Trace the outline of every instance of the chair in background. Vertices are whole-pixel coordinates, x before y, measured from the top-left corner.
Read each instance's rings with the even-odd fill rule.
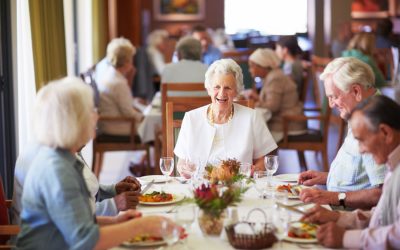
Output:
[[[254,49],[242,48],[243,49],[239,49],[224,51],[222,54],[222,58],[230,58],[234,60],[241,67],[243,75],[243,82],[245,86],[245,90],[253,87],[253,83],[254,81],[251,76],[249,71],[248,60],[249,56],[254,52]]]
[[[119,136],[103,134],[98,134],[93,141],[93,153],[92,170],[98,179],[101,170],[103,161],[103,156],[105,152],[118,151],[131,151],[142,150],[146,151],[146,156],[147,166],[141,166],[140,173],[150,173],[150,149],[149,145],[141,143],[139,138],[136,132],[135,125],[136,121],[132,118],[122,117],[108,117],[99,115],[98,122],[124,122],[131,123],[131,133],[126,136]],[[95,65],[87,71],[81,74],[80,75],[84,82],[92,87],[94,94],[96,108],[98,106],[99,98],[99,92],[96,83],[94,79],[94,75]]]
[[[9,220],[10,222],[8,210],[11,208],[11,204],[12,204],[11,200],[6,200],[3,188],[2,178],[0,176],[0,249],[12,249],[16,247],[14,246],[9,244],[8,242],[11,236],[16,236],[20,231],[20,227],[17,225],[10,225]]]

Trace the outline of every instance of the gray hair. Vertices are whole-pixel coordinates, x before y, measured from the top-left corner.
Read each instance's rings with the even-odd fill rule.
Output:
[[[329,77],[332,77],[333,82],[335,86],[344,92],[348,93],[350,86],[357,83],[364,87],[366,89],[371,88],[375,86],[375,77],[373,72],[370,66],[363,62],[358,59],[351,57],[344,57],[335,59],[327,65],[323,72],[320,76],[320,79],[324,81]]]
[[[205,75],[205,87],[207,90],[211,90],[212,86],[212,82],[214,79],[215,75],[220,74],[233,74],[235,78],[236,82],[236,89],[237,93],[239,93],[244,89],[243,80],[243,75],[242,70],[240,67],[234,60],[230,59],[220,59],[211,64],[208,69]]]
[[[92,114],[94,106],[93,99],[93,92],[90,86],[86,85],[80,78],[72,77],[68,77],[53,81],[42,87],[38,93],[35,101],[33,126],[36,138],[38,143],[46,145],[50,147],[57,148],[70,149],[75,147],[79,147],[87,143],[91,138],[95,126],[92,119]]]
[[[176,51],[177,51],[180,58],[181,59],[200,61],[202,53],[201,48],[201,42],[196,39],[192,37],[188,36],[181,38],[176,45]]]
[[[128,62],[131,62],[136,52],[136,49],[129,40],[122,37],[120,38],[115,38],[108,44],[107,49],[107,58],[111,65],[117,68],[122,66]]]
[[[153,47],[155,47],[162,42],[163,42],[164,39],[168,38],[169,34],[168,35],[168,31],[162,29],[158,29],[153,31],[148,35],[147,40],[147,42],[148,46]]]

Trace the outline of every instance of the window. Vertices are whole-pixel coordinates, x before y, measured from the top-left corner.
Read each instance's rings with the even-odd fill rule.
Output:
[[[281,0],[277,1],[267,0],[225,0],[225,26],[227,34],[233,34],[242,31],[251,29],[260,31],[264,35],[292,35],[296,33],[303,33],[307,32],[307,0]]]

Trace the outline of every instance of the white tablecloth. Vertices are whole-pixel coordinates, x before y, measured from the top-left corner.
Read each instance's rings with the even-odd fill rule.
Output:
[[[205,250],[203,249],[211,250],[234,249],[228,242],[227,238],[204,236],[201,232],[196,219],[188,233],[189,235],[187,241],[188,249],[195,250]],[[273,208],[273,201],[268,199],[262,199],[258,198],[258,191],[252,186],[244,195],[241,203],[237,205],[239,220],[241,220],[246,217],[249,211],[254,208],[260,208],[268,214]],[[191,196],[191,190],[189,184],[180,184],[177,180],[173,180],[166,185],[164,184],[156,184],[150,189],[155,190],[160,190],[162,187],[165,191],[177,194],[183,194],[187,196]],[[149,206],[139,205],[138,210],[142,212],[144,216],[149,215],[163,215],[167,217],[174,218],[174,213],[165,213],[175,207],[175,205],[159,206]],[[306,248],[311,249],[327,249],[318,244],[300,244],[283,241],[282,245],[282,249],[302,249]],[[262,214],[254,212],[251,217],[251,221],[264,221]],[[292,213],[291,216],[293,222],[300,218],[300,214]],[[122,250],[128,248],[122,246],[111,249],[114,250]],[[279,243],[275,243],[272,249],[280,249]],[[300,200],[289,200],[288,203],[298,203]],[[145,250],[150,248],[141,248]],[[134,249],[142,249],[140,248],[131,248]],[[302,207],[304,209],[308,208]]]

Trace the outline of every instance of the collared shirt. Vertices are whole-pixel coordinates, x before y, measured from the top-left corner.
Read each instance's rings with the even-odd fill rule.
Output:
[[[21,231],[17,238],[17,249],[93,249],[99,239],[99,227],[96,222],[89,204],[89,198],[90,194],[88,190],[82,174],[83,164],[70,152],[66,150],[50,148],[42,145],[39,150],[38,154],[32,164],[25,181],[22,199],[21,226]]]
[[[354,191],[371,188],[382,184],[384,181],[386,170],[384,165],[378,166],[375,162],[371,154],[363,154],[359,153],[359,148],[358,141],[355,139],[349,126],[346,138],[331,165],[328,176],[327,183],[327,189],[330,191],[341,192]]]
[[[204,63],[208,65],[210,65],[215,61],[221,59],[222,55],[221,51],[217,48],[211,45],[209,45],[206,52],[202,54],[203,59],[202,57],[203,64]]]
[[[370,211],[355,210],[354,212],[342,212],[338,221],[337,224],[346,228],[357,228],[354,230],[347,230],[344,235],[343,240],[343,244],[345,248],[381,249],[388,249],[390,245],[393,248],[400,249],[400,222],[399,220],[390,225],[384,226],[380,226],[380,220],[382,212],[385,208],[382,207],[382,198],[379,201],[377,206]],[[395,168],[400,167],[400,145],[389,155],[387,164],[389,171],[385,178],[385,183],[383,187],[383,193],[381,197],[387,192],[385,189],[385,185],[390,179]],[[397,210],[400,215],[400,202],[397,207]],[[362,230],[360,229],[366,227],[368,228]]]

